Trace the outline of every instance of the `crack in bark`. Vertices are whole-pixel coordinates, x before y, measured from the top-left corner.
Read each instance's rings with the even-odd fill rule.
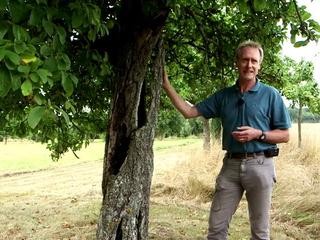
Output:
[[[122,234],[123,236],[122,231],[122,218],[118,226],[116,233],[115,240],[122,240],[123,237]]]
[[[114,149],[113,154],[110,159],[110,166],[109,170],[112,175],[116,175],[119,173],[120,169],[126,158],[128,154],[129,146],[131,139],[130,141],[130,136],[127,136],[127,127],[125,123],[123,123],[118,129],[117,135],[116,138],[116,142],[114,146]]]
[[[138,128],[139,128],[143,127],[146,123],[147,121],[146,104],[146,84],[144,80],[141,90],[140,95],[140,99],[138,109]]]

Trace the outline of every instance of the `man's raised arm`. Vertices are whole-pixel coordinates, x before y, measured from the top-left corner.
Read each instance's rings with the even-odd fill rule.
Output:
[[[189,102],[184,100],[176,91],[171,84],[168,79],[168,76],[165,70],[164,69],[163,76],[163,83],[162,85],[167,95],[170,99],[172,103],[179,112],[186,118],[193,118],[197,117],[201,115],[195,106]]]

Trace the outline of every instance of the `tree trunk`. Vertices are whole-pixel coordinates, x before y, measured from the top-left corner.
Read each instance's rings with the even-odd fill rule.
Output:
[[[153,170],[153,144],[162,79],[162,67],[161,60],[163,56],[159,42],[161,31],[168,13],[168,9],[162,7],[155,15],[144,16],[145,12],[143,4],[149,1],[123,1],[120,26],[114,39],[114,45],[111,60],[114,67],[116,88],[113,99],[111,116],[107,137],[104,160],[102,185],[103,199],[97,230],[97,240],[139,240],[147,239],[148,235],[149,200],[151,182]],[[149,65],[156,66],[154,70],[154,77],[145,77]],[[151,1],[159,6],[162,1]],[[154,62],[150,63],[151,56],[155,56]],[[144,79],[150,79],[149,83]]]
[[[210,124],[208,119],[202,118],[203,126],[203,147],[204,151],[209,153],[211,151],[210,134]]]

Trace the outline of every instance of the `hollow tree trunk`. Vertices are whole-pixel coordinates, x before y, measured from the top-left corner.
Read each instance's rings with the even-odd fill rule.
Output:
[[[147,239],[148,232],[149,201],[151,181],[153,170],[153,143],[162,79],[162,70],[160,61],[163,57],[159,41],[162,29],[169,10],[163,7],[163,1],[132,1],[123,1],[122,11],[118,35],[114,40],[113,54],[111,60],[114,66],[116,87],[114,95],[105,151],[102,186],[103,200],[98,223],[97,239],[116,240],[139,240]],[[159,4],[159,10],[144,17],[145,10],[143,4],[147,3]],[[155,66],[153,77],[146,77],[147,68],[151,65]],[[154,61],[150,62],[152,55]]]

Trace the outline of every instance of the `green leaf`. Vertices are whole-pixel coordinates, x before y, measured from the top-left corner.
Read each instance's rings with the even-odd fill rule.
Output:
[[[247,2],[246,0],[238,0],[239,8],[239,10],[243,13],[247,13],[248,9]]]
[[[50,49],[47,45],[43,45],[42,47],[41,45],[40,52],[41,54],[45,56],[49,56],[52,52],[51,47]]]
[[[18,65],[16,65],[11,61],[7,58],[5,58],[4,61],[7,68],[7,69],[11,70],[15,70],[17,66]]]
[[[74,11],[76,12],[73,12],[72,17],[72,26],[73,28],[77,28],[80,27],[83,23],[84,17],[83,19],[82,13],[81,15],[78,11]]]
[[[27,44],[26,46],[25,42],[19,41],[15,41],[14,44],[14,49],[17,54],[21,54],[22,53],[27,49]]]
[[[10,77],[8,70],[4,68],[0,68],[0,97],[2,97],[6,96],[11,88],[11,84]]]
[[[307,39],[306,41],[299,41],[294,44],[294,47],[298,48],[299,47],[306,46],[308,43]]]
[[[6,50],[5,54],[6,56],[13,64],[18,65],[20,64],[20,56],[14,52],[7,50]]]
[[[32,26],[40,26],[42,21],[42,18],[44,15],[43,11],[39,8],[36,8],[32,10],[31,13],[29,20],[29,24]]]
[[[33,97],[33,99],[38,105],[42,105],[44,101],[42,98],[43,97],[37,94]]]
[[[11,76],[11,80],[12,90],[15,91],[19,89],[20,89],[21,85],[21,76],[17,74],[12,74]]]
[[[312,16],[309,12],[303,12],[301,15],[302,20],[304,21],[308,19]]]
[[[254,0],[254,9],[257,11],[261,11],[265,9],[266,9],[267,5],[267,4],[266,0]]]
[[[96,37],[96,30],[92,28],[91,28],[88,33],[88,39],[92,41],[94,41]]]
[[[53,57],[49,57],[51,58],[46,59],[44,63],[44,68],[51,72],[54,72],[58,70],[57,67],[57,62]]]
[[[43,83],[46,83],[48,81],[48,77],[50,77],[53,75],[46,69],[40,68],[42,69],[39,69],[36,71]]]
[[[61,54],[57,59],[58,65],[58,69],[61,70],[69,70],[71,65],[71,63],[69,57],[65,54]]]
[[[6,34],[8,30],[8,24],[5,22],[0,22],[0,39],[3,39]]]
[[[47,0],[36,0],[36,1],[39,5],[42,4],[47,5],[47,3],[48,5]]]
[[[291,45],[292,43],[293,45],[296,41],[296,35],[294,34],[292,34],[290,38]]]
[[[60,40],[58,34],[55,34],[53,38],[53,47],[55,50],[59,50],[63,47],[62,46],[60,42]]]
[[[60,109],[59,109],[62,114],[62,115],[67,123],[68,124],[72,123],[70,121],[70,119],[68,115],[64,110]]]
[[[5,49],[0,47],[0,61],[2,61],[6,53],[6,50]]]
[[[64,90],[65,91],[67,96],[71,96],[73,92],[74,88],[72,79],[69,77],[67,75],[66,77],[64,72],[61,72],[62,81],[62,85]]]
[[[115,23],[116,22],[112,19],[110,19],[106,21],[106,25],[107,29],[112,29],[114,27]],[[239,1],[241,2],[245,2],[245,0],[241,0],[243,1]]]
[[[27,64],[32,63],[37,61],[37,58],[35,56],[31,55],[32,56],[28,55],[23,55],[25,56],[21,56],[21,59],[22,63]]]
[[[40,81],[40,79],[39,75],[35,73],[31,73],[29,76],[32,82],[36,82],[35,83]]]
[[[27,49],[25,55],[30,55],[34,56],[38,51],[35,46],[31,44],[27,44]],[[36,45],[38,45],[37,43]]]
[[[30,70],[30,66],[24,65],[20,65],[20,67],[19,65],[17,69],[19,73],[20,72],[23,73],[28,74]]]
[[[19,23],[26,20],[29,16],[29,10],[24,2],[20,3],[16,1],[9,1],[9,11],[11,18],[14,23]]]
[[[43,26],[46,32],[49,36],[52,36],[54,31],[54,25],[53,23],[46,20],[43,20],[42,22],[42,26]]]
[[[57,32],[59,36],[60,43],[63,45],[65,44],[66,36],[66,32],[64,28],[60,26],[59,26],[57,27],[56,28]]]
[[[38,125],[43,116],[45,112],[45,107],[43,106],[37,106],[33,108],[32,108],[28,115],[28,119],[27,119],[29,126],[33,129]]]
[[[6,9],[7,7],[7,1],[3,0],[1,1],[0,2],[0,10],[2,10],[2,11]]]
[[[17,25],[13,25],[12,27],[15,40],[20,41],[22,38],[21,27]]]
[[[21,88],[23,96],[28,96],[32,94],[32,82],[28,79],[26,80],[22,83]]]
[[[77,85],[79,81],[78,78],[74,75],[70,74],[69,76],[73,82],[75,86]]]
[[[74,107],[70,101],[68,99],[65,103],[65,109],[69,110],[70,108],[72,112],[72,113],[76,113],[76,111]]]
[[[314,20],[309,20],[309,24],[312,28],[318,32],[320,32],[320,24]]]

